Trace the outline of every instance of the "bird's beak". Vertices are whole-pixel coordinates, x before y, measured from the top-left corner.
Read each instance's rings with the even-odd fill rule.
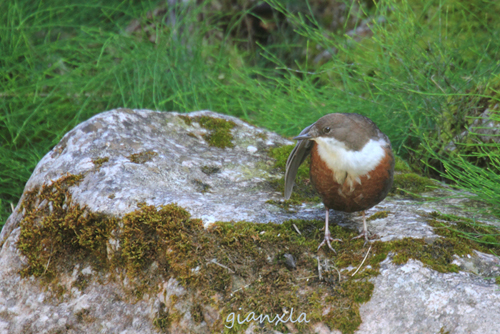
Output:
[[[309,140],[313,138],[310,134],[302,134],[304,135],[300,135],[293,138],[295,140]]]

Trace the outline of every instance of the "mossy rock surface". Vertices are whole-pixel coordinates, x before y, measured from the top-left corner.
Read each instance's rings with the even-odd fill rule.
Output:
[[[441,185],[435,180],[431,178],[423,176],[412,170],[407,161],[398,156],[395,156],[396,161],[395,166],[394,182],[388,196],[401,195],[413,199],[426,199],[420,194],[425,193],[429,193],[437,189],[441,188]]]
[[[405,195],[390,197],[367,212],[368,228],[375,240],[364,246],[364,240],[354,239],[362,226],[361,215],[330,212],[330,231],[341,243],[333,243],[336,253],[325,247],[316,251],[324,235],[324,211],[321,204],[309,199],[285,208],[265,202],[283,198],[274,185],[283,177],[282,165],[290,149],[290,142],[270,132],[250,126],[236,119],[232,148],[211,147],[203,137],[207,130],[193,123],[187,124],[178,114],[128,110],[119,110],[102,114],[78,126],[44,158],[27,185],[23,198],[0,235],[2,241],[0,298],[24,311],[18,315],[8,310],[2,313],[12,333],[26,332],[16,324],[28,323],[49,332],[66,331],[67,327],[84,332],[95,332],[104,327],[120,331],[133,329],[146,333],[177,328],[199,332],[243,332],[256,323],[235,323],[231,329],[227,328],[229,315],[267,314],[272,318],[293,311],[295,320],[302,314],[311,322],[294,323],[292,327],[301,333],[313,332],[317,325],[347,333],[371,333],[381,319],[386,319],[397,332],[408,332],[407,323],[396,322],[397,314],[415,314],[415,308],[422,311],[416,315],[423,332],[438,332],[441,327],[456,324],[470,328],[484,315],[484,307],[494,310],[498,296],[494,277],[500,276],[494,258],[485,253],[498,251],[494,221],[478,225],[457,210],[454,216],[428,212],[435,211],[448,212],[453,201],[409,201]],[[432,323],[432,308],[426,290],[438,294],[453,311],[443,323]],[[144,152],[156,152],[143,163],[132,162],[128,157]],[[290,331],[289,323],[266,324],[264,330]],[[455,294],[457,286],[478,292],[473,296]],[[224,117],[213,113],[202,112],[187,117]],[[468,313],[463,312],[471,297],[477,308]],[[307,186],[307,166],[299,175]],[[475,270],[476,276],[465,275],[464,270]],[[406,282],[410,282],[413,290],[405,291]],[[477,231],[482,233],[481,238],[471,239]],[[417,306],[407,307],[406,300]],[[82,158],[76,162],[69,156]]]
[[[352,333],[362,324],[358,306],[370,300],[375,285],[367,279],[379,275],[380,263],[393,251],[393,263],[401,265],[415,258],[438,272],[458,272],[460,267],[452,263],[454,255],[471,255],[473,249],[492,249],[499,252],[500,246],[489,246],[488,240],[470,241],[460,232],[472,231],[467,221],[458,217],[433,213],[431,223],[449,238],[432,240],[407,238],[385,243],[377,241],[368,247],[363,245],[363,240],[352,240],[358,232],[334,225],[330,230],[334,236],[344,241],[336,245],[337,253],[314,253],[322,237],[320,231],[323,221],[290,220],[280,225],[242,222],[236,224],[219,222],[205,229],[201,220],[191,218],[189,213],[173,203],[159,208],[139,203],[138,209],[119,218],[96,215],[72,203],[70,188],[82,182],[82,176],[67,175],[55,182],[27,193],[23,207],[26,217],[20,222],[21,230],[17,246],[29,262],[20,272],[23,277],[39,277],[51,288],[57,287],[62,275],[71,271],[78,265],[85,263],[104,275],[123,272],[130,281],[126,289],[130,300],[139,300],[147,294],[161,293],[160,286],[172,277],[197,299],[189,304],[192,320],[198,327],[205,321],[204,306],[209,305],[222,316],[210,326],[212,331],[223,330],[231,314],[253,312],[257,314],[281,314],[285,303],[289,311],[293,308],[310,321],[321,322],[344,333]],[[171,307],[167,313],[161,305],[153,322],[160,330],[167,330],[178,323],[186,314]],[[72,286],[83,292],[94,278],[80,273]],[[460,230],[456,232],[434,219],[454,220]],[[249,326],[249,321],[231,328],[228,332],[237,332]],[[306,332],[312,330],[305,322],[295,327]],[[285,255],[294,259],[293,269],[286,265]],[[107,248],[110,239],[121,248]],[[276,328],[286,331],[286,327],[278,323]],[[485,231],[493,233],[492,227],[482,227]],[[383,218],[388,216],[384,213],[374,217]],[[500,237],[492,237],[499,245]]]
[[[224,148],[228,147],[231,148],[235,146],[232,142],[233,136],[231,131],[236,125],[233,121],[207,116],[197,116],[193,117],[185,116],[180,116],[184,121],[187,125],[192,125],[193,121],[199,123],[201,127],[207,129],[208,131],[203,137],[211,147],[212,146],[220,148]]]
[[[51,184],[29,191],[23,204],[27,216],[20,222],[21,232],[17,246],[28,259],[27,266],[21,270],[21,276],[42,278],[47,286],[56,286],[62,274],[72,271],[77,264],[89,263],[94,270],[107,274],[124,271],[131,283],[126,289],[132,301],[143,298],[145,294],[158,293],[162,282],[172,277],[197,298],[196,302],[190,305],[190,312],[198,325],[205,320],[202,310],[205,305],[210,305],[223,316],[244,309],[260,314],[281,314],[284,303],[298,312],[306,314],[309,321],[321,321],[346,333],[351,333],[360,325],[359,304],[369,300],[373,285],[366,279],[377,274],[378,263],[386,257],[373,250],[368,259],[372,269],[359,271],[355,278],[349,277],[353,270],[348,268],[360,263],[367,249],[362,240],[350,241],[358,232],[336,226],[331,230],[336,236],[346,241],[337,247],[337,266],[334,271],[331,253],[321,254],[322,280],[318,277],[315,250],[322,236],[320,229],[324,222],[318,221],[290,220],[280,225],[241,222],[236,224],[219,222],[204,230],[201,220],[191,218],[189,213],[173,203],[159,208],[143,204],[136,210],[120,218],[95,215],[72,203],[70,188],[81,182],[82,176],[68,175]],[[171,309],[167,312],[159,310],[153,324],[161,329],[168,329],[182,319],[182,314]],[[83,292],[92,279],[79,274],[74,285]],[[294,257],[296,264],[294,269],[286,268],[284,254]],[[225,328],[220,318],[210,329],[218,331]],[[339,308],[332,307],[325,315],[324,305],[318,298]],[[106,248],[112,238],[121,248]],[[305,322],[296,328],[305,330],[309,328]],[[236,326],[232,332],[237,332],[246,326]],[[381,253],[386,255],[386,250],[382,247]],[[287,330],[282,324],[278,329]],[[292,225],[301,231],[299,235]],[[342,275],[338,270],[347,270]],[[46,205],[36,205],[40,201]],[[350,305],[347,309],[340,305]]]

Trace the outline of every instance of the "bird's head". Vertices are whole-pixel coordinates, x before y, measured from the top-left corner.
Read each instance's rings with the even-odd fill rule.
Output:
[[[346,150],[357,151],[361,150],[370,139],[378,140],[382,134],[375,124],[371,120],[364,116],[353,113],[348,114],[344,113],[334,113],[323,116],[308,129],[308,131],[294,138],[296,140],[310,140],[319,142],[328,143],[332,145],[341,146]]]

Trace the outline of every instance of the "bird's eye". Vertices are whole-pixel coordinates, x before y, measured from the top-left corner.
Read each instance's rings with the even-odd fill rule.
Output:
[[[330,131],[330,127],[325,127],[324,129],[324,133],[329,133]]]

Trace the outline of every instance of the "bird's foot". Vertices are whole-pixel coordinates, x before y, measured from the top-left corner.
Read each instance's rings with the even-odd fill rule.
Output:
[[[342,240],[340,239],[333,239],[329,233],[327,235],[326,233],[324,239],[318,247],[317,250],[319,251],[320,248],[326,243],[331,250],[335,253],[337,253],[336,252],[331,245],[330,242],[336,241],[338,242],[342,242]]]
[[[351,240],[358,239],[364,237],[365,241],[364,245],[362,246],[364,246],[368,243],[369,239],[369,235],[368,231],[364,230],[362,233],[357,236],[352,238]]]

